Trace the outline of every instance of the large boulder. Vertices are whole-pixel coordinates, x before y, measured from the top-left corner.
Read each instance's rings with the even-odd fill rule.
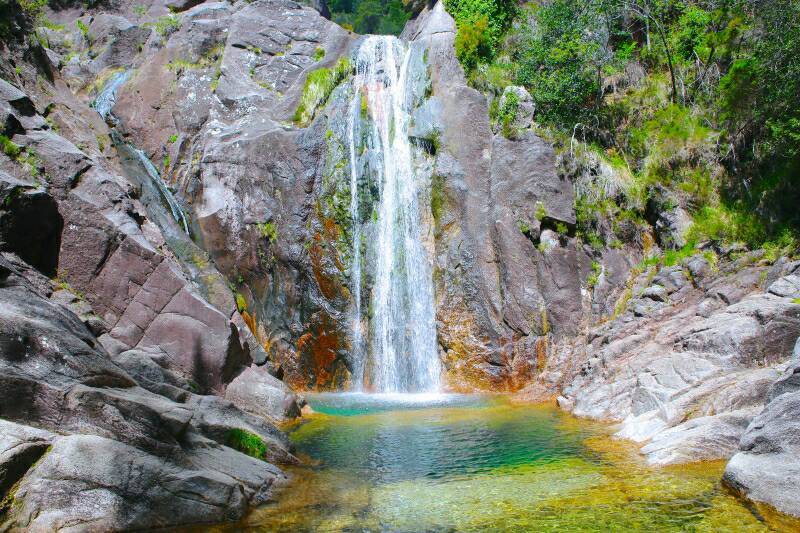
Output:
[[[148,529],[189,524],[216,523],[239,518],[243,515],[249,503],[241,483],[227,473],[210,469],[183,468],[120,442],[92,435],[75,435],[59,438],[33,471],[21,481],[14,498],[21,504],[12,511],[15,525],[28,531],[51,531],[66,528],[81,530],[115,530]],[[267,463],[244,457],[248,464],[247,476],[260,476],[261,485],[271,486],[276,476]]]
[[[800,491],[800,378],[800,363],[795,362],[775,384],[770,392],[771,400],[762,412],[752,420],[741,440],[739,451],[731,459],[726,467],[723,479],[726,484],[750,500],[771,505],[783,513],[800,516],[800,503],[796,496]]]
[[[285,384],[268,373],[265,367],[252,366],[243,372],[233,381],[228,386],[225,393],[225,398],[241,409],[269,419],[278,420],[300,416],[300,407],[297,396],[289,390]]]

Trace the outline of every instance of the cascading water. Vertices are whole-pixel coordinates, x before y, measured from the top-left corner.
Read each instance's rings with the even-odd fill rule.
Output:
[[[420,197],[430,189],[430,174],[419,171],[415,163],[422,151],[409,138],[410,117],[409,111],[415,96],[408,76],[413,50],[405,43],[391,36],[368,36],[356,53],[356,72],[348,126],[351,169],[351,214],[353,222],[353,260],[351,266],[352,292],[355,299],[353,323],[354,358],[356,362],[355,382],[378,392],[430,392],[439,390],[440,366],[437,350],[431,260],[425,248]],[[362,222],[358,187],[364,180],[358,171],[366,173],[378,184],[379,198],[374,222]],[[361,288],[364,269],[372,284],[370,299],[370,328],[366,339],[362,327]],[[367,256],[373,259],[362,263],[362,237],[368,233],[369,237]]]
[[[173,217],[180,225],[184,232],[188,233],[188,225],[186,217],[181,207],[163,181],[158,171],[143,151],[122,140],[115,127],[112,131],[111,137],[118,149],[127,152],[140,163],[149,179],[149,181],[168,208]],[[103,118],[112,124],[117,124],[117,120],[111,112],[116,102],[116,95],[119,89],[125,84],[132,74],[131,69],[113,75],[106,83],[91,105]]]
[[[108,117],[116,101],[116,94],[119,88],[130,78],[132,71],[127,69],[127,71],[119,72],[115,74],[107,81],[102,90],[94,100],[91,105],[105,120]]]

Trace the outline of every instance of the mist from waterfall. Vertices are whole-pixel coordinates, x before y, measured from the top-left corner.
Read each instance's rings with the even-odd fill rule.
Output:
[[[410,108],[415,96],[409,78],[409,66],[413,50],[405,43],[392,36],[367,36],[358,49],[355,60],[356,68],[348,127],[351,182],[350,210],[353,223],[353,257],[351,265],[351,289],[354,299],[352,326],[355,386],[379,392],[430,392],[439,390],[441,369],[437,349],[431,258],[425,247],[420,199],[430,188],[430,175],[416,170],[415,158],[421,150],[409,140]],[[371,220],[363,221],[360,197],[367,174],[378,183],[379,198]],[[362,286],[365,276],[372,282],[369,306],[369,328],[363,326]],[[368,235],[366,259],[362,259],[362,243]]]

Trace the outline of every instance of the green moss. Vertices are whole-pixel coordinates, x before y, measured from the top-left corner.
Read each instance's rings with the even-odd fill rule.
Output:
[[[218,86],[220,77],[221,77],[221,69],[217,68],[210,84],[210,88],[212,92],[215,92]]]
[[[592,271],[587,280],[587,285],[590,289],[594,287],[597,283],[602,272],[602,265],[594,260],[591,265]]]
[[[794,298],[792,301],[793,305],[794,304],[800,305],[800,298]]]
[[[178,16],[174,15],[166,15],[161,17],[155,22],[154,26],[157,33],[163,37],[177,30],[180,26],[180,20]]]
[[[277,224],[273,221],[267,221],[269,222],[258,223],[257,227],[261,236],[268,239],[272,243],[277,240]]]
[[[254,433],[243,429],[235,428],[228,431],[226,435],[226,445],[250,456],[262,460],[267,460],[268,447],[261,437]]]
[[[550,331],[550,326],[548,318],[548,314],[545,307],[541,307],[540,309],[541,331],[541,335],[544,336],[548,335]]]
[[[237,309],[240,313],[247,311],[248,305],[245,297],[241,293],[237,292],[235,294],[235,298]]]
[[[360,115],[362,119],[366,119],[368,116],[368,100],[366,94],[362,93],[361,95],[360,102]]]
[[[445,206],[444,177],[438,174],[434,174],[431,183],[431,189],[430,204],[432,216],[437,224],[441,221]]]
[[[84,22],[80,20],[76,20],[75,24],[83,36],[83,37],[87,39],[87,41],[91,41],[92,40],[88,27]]]
[[[530,234],[530,227],[527,221],[523,220],[519,219],[521,220],[517,220],[517,224],[518,228],[523,235],[529,236]]]
[[[321,47],[317,47],[315,50],[314,55],[313,57],[315,61],[319,61],[324,58],[325,54],[325,50]]]
[[[168,139],[167,143],[172,144],[176,142],[178,138],[178,135],[176,134],[172,134]]]
[[[541,201],[537,201],[535,207],[535,211],[534,215],[537,220],[539,221],[543,220],[546,215],[546,210],[544,205]]]
[[[224,52],[224,43],[219,43],[205,53],[195,62],[184,59],[175,59],[167,64],[167,70],[190,69],[201,69],[208,68],[215,65],[218,67],[222,60]]]
[[[5,155],[14,160],[16,160],[20,155],[22,151],[21,147],[13,142],[8,137],[4,135],[0,135],[0,147]]]
[[[294,115],[294,121],[299,124],[305,125],[312,119],[317,109],[325,104],[333,91],[351,70],[349,58],[342,57],[333,68],[321,68],[311,72],[307,77],[300,103]]]

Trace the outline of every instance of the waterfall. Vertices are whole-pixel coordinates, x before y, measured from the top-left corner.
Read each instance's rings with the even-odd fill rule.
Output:
[[[158,171],[144,152],[140,149],[131,146],[132,152],[139,161],[158,192],[169,209],[173,217],[181,226],[185,233],[189,233],[187,220],[183,210],[164,183]]]
[[[119,151],[128,152],[130,156],[138,161],[148,177],[150,182],[168,208],[172,216],[180,225],[184,232],[189,233],[187,220],[183,210],[163,181],[158,171],[143,151],[122,139],[115,126],[111,133],[112,140]],[[106,83],[91,105],[109,124],[118,124],[111,111],[116,101],[116,95],[119,89],[130,78],[132,71],[128,70],[113,75]]]
[[[102,90],[94,100],[91,105],[101,116],[104,120],[108,117],[116,101],[116,94],[119,88],[130,78],[132,70],[125,71],[116,73],[107,81]]]
[[[352,291],[354,298],[353,336],[355,365],[354,379],[378,392],[428,392],[439,390],[440,366],[437,348],[431,259],[425,247],[420,196],[430,190],[430,174],[416,170],[415,159],[422,152],[409,138],[410,117],[409,111],[415,96],[409,82],[409,66],[413,51],[406,43],[389,36],[368,36],[356,52],[356,71],[348,127],[351,169],[351,213],[353,224],[353,258],[351,266]],[[379,198],[375,207],[375,220],[364,221],[360,207],[359,184],[366,180],[359,176],[359,170],[367,172],[378,184]],[[372,281],[368,338],[364,339],[362,330],[361,287],[364,274]],[[362,264],[362,236],[369,234],[367,257],[373,259]]]

